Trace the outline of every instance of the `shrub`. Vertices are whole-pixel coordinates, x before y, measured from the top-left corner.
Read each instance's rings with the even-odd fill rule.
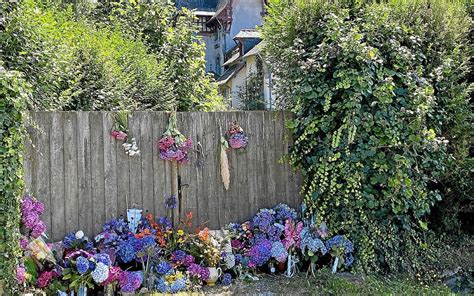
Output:
[[[20,211],[19,207],[24,188],[23,173],[23,144],[25,133],[24,125],[23,124],[25,120],[24,111],[29,100],[29,93],[27,85],[18,72],[5,71],[0,60],[0,210],[2,214],[0,216],[0,272],[1,276],[0,285],[5,284],[7,291],[16,285],[15,274],[18,257],[21,255],[19,247],[19,239]]]
[[[343,4],[330,1],[298,1],[290,5],[288,1],[274,0],[270,5],[263,29],[267,57],[272,64],[275,77],[277,99],[282,106],[288,106],[295,112],[296,118],[288,124],[294,135],[295,141],[288,159],[302,173],[304,180],[302,191],[307,205],[338,232],[347,233],[355,239],[359,256],[358,266],[368,271],[399,272],[404,271],[414,273],[423,269],[430,256],[428,224],[426,218],[434,204],[442,199],[446,189],[441,182],[453,167],[466,156],[466,123],[470,115],[466,77],[468,71],[469,45],[468,35],[471,22],[462,5],[453,1],[404,0],[362,4],[356,0],[351,4]],[[469,177],[464,175],[463,182],[467,182]]]
[[[11,4],[12,12],[8,14],[4,31],[0,36],[0,43],[2,47],[2,56],[8,68],[24,72],[33,89],[34,107],[38,109],[55,110],[105,110],[126,108],[131,109],[146,109],[169,110],[175,108],[182,110],[210,110],[222,107],[222,101],[217,94],[217,89],[204,71],[203,50],[190,23],[192,19],[190,15],[179,17],[174,23],[171,17],[160,19],[156,18],[147,30],[158,32],[162,38],[157,49],[153,47],[156,38],[151,42],[149,38],[145,38],[137,26],[128,26],[131,22],[125,22],[126,17],[112,19],[106,22],[101,19],[88,17],[87,10],[75,9],[70,5],[55,4],[47,1],[24,0],[17,4]],[[165,11],[171,10],[172,4],[155,4]],[[122,13],[127,15],[136,7],[129,7]],[[202,61],[194,58],[201,57]]]

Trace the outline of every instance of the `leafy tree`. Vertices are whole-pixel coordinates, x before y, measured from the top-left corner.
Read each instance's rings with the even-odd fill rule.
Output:
[[[470,112],[468,99],[469,87],[466,77],[469,70],[469,33],[471,21],[462,4],[452,1],[396,0],[365,4],[360,1],[335,2],[331,1],[297,1],[271,0],[262,33],[266,44],[265,51],[274,71],[277,99],[281,105],[293,109],[296,118],[288,124],[296,139],[288,159],[304,176],[302,192],[309,208],[318,214],[319,219],[326,220],[334,231],[349,234],[357,242],[359,267],[369,271],[417,273],[426,267],[431,256],[427,238],[429,234],[427,217],[433,205],[441,200],[448,190],[442,182],[461,163],[466,161]],[[469,176],[454,173],[465,184],[469,183]]]
[[[171,4],[164,2],[153,4],[131,4],[119,3],[111,4],[110,16],[105,17],[99,8],[92,14],[93,8],[85,4],[81,5],[60,4],[48,1],[25,0],[16,4],[12,4],[3,30],[0,35],[1,55],[8,68],[23,71],[33,87],[34,107],[38,109],[55,110],[83,110],[146,109],[169,110],[175,108],[182,110],[211,110],[223,108],[222,100],[217,94],[217,87],[205,72],[203,47],[196,36],[191,14],[179,14]]]

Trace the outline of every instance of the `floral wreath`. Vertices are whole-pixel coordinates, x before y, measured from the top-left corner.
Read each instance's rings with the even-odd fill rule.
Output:
[[[159,155],[161,159],[166,160],[173,161],[175,160],[179,163],[186,163],[189,161],[188,156],[188,152],[192,147],[192,141],[190,138],[186,138],[177,128],[177,122],[176,113],[177,112],[173,111],[170,116],[168,125],[167,129],[163,135],[162,135],[161,139],[157,141],[157,146],[159,150],[160,154]]]
[[[230,124],[229,128],[226,132],[225,137],[230,147],[234,149],[244,148],[247,146],[248,142],[248,138],[244,132],[243,128],[234,121]]]

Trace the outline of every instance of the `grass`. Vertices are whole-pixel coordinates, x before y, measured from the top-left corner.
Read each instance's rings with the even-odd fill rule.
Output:
[[[304,274],[300,274],[291,279],[281,276],[264,275],[260,276],[260,280],[253,282],[235,282],[232,286],[227,288],[217,287],[211,288],[207,287],[202,291],[207,294],[213,294],[230,295],[234,294],[241,295],[269,295],[273,294],[284,295],[454,295],[448,287],[438,284],[428,286],[417,283],[410,279],[378,277],[374,276],[359,276],[346,273],[333,275],[326,269],[317,272],[316,277],[308,277]]]

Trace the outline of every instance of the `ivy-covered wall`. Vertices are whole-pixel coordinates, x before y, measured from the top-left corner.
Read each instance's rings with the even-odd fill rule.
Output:
[[[18,72],[8,71],[4,69],[0,62],[0,214],[0,272],[1,278],[0,283],[7,292],[15,285],[15,273],[18,256],[20,256],[19,241],[20,209],[19,211],[20,200],[24,189],[23,172],[23,154],[25,130],[24,125],[24,113],[27,107],[28,97],[28,88]]]
[[[288,160],[303,174],[304,182],[302,189],[307,204],[330,228],[354,238],[358,255],[358,267],[367,271],[423,273],[431,258],[429,238],[431,226],[427,218],[433,206],[445,197],[450,190],[443,181],[467,156],[469,133],[465,129],[470,117],[467,75],[469,71],[469,32],[472,22],[462,3],[454,1],[398,0],[361,4],[365,1],[348,1],[346,5],[333,1],[297,1],[273,0],[270,5],[263,29],[266,55],[273,67],[278,103],[294,110],[296,117],[289,125],[295,137],[294,146]],[[468,183],[469,176],[460,177],[459,182]]]

